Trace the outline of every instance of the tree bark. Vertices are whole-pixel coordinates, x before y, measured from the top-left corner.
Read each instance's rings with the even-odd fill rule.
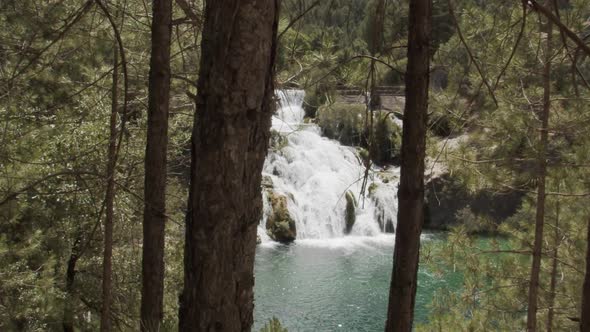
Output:
[[[557,197],[556,206],[556,215],[554,227],[554,246],[552,254],[552,262],[551,273],[550,288],[548,304],[547,326],[546,327],[547,332],[553,332],[553,323],[555,312],[555,303],[557,280],[558,260],[559,248],[561,240],[560,239],[559,228],[560,208],[560,204],[559,197]],[[560,187],[558,182],[557,188],[558,192]]]
[[[166,218],[166,197],[168,126],[170,83],[170,51],[172,8],[172,0],[153,0],[153,17],[151,35],[151,55],[149,79],[147,136],[145,164],[144,207],[143,232],[142,276],[141,321],[141,331],[160,331],[163,315],[164,261],[165,226]]]
[[[112,80],[112,106],[110,118],[110,130],[107,157],[106,179],[107,183],[105,198],[105,211],[106,213],[104,227],[104,245],[103,262],[102,285],[102,300],[101,315],[100,332],[111,331],[111,325],[110,308],[112,300],[112,257],[113,235],[114,211],[115,185],[115,174],[117,141],[117,123],[118,77],[118,52],[117,47],[114,47],[114,66]]]
[[[408,61],[406,75],[406,101],[403,122],[403,130],[401,154],[401,173],[398,194],[399,205],[398,212],[398,226],[395,240],[394,261],[389,298],[389,305],[385,331],[410,332],[412,328],[417,282],[417,275],[419,259],[420,238],[424,217],[424,166],[426,139],[429,80],[430,40],[432,12],[432,0],[410,0],[408,48]]]
[[[76,265],[79,258],[79,248],[81,240],[81,236],[79,233],[72,247],[70,257],[67,262],[65,294],[64,313],[62,325],[64,332],[74,332],[74,297],[73,293],[76,271]]]
[[[181,296],[179,324],[179,331],[249,331],[253,322],[253,269],[257,226],[262,214],[261,183],[261,172],[268,145],[271,117],[275,107],[273,81],[279,4],[279,0],[211,0],[206,2],[200,70],[198,85],[197,110],[192,139],[191,181],[186,222],[184,291]]]
[[[587,240],[586,263],[586,268],[584,282],[583,286],[582,303],[580,325],[580,332],[590,332],[590,217],[587,224]]]
[[[552,49],[552,32],[553,28],[552,21],[548,20],[545,25],[540,29],[546,34],[546,44],[544,57],[543,80],[543,108],[541,116],[542,127],[540,129],[540,142],[538,156],[538,185],[536,211],[535,226],[535,235],[533,247],[533,255],[530,278],[528,299],[527,322],[527,331],[532,332],[537,330],[538,295],[543,241],[543,234],[545,213],[546,183],[547,164],[546,159],[546,153],[548,142],[548,125],[551,102],[551,71]],[[552,0],[547,0],[547,6],[552,9]]]

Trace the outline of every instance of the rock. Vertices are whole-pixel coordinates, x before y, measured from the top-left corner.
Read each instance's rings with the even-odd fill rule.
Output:
[[[329,138],[337,140],[344,145],[351,146],[362,146],[364,138],[363,132],[365,132],[364,121],[366,110],[366,105],[362,104],[351,104],[339,102],[321,106],[318,110],[318,124],[325,136]]]
[[[258,234],[256,240],[256,244],[261,244],[262,242],[261,238]]]
[[[392,119],[388,113],[380,112],[376,114],[373,140],[373,144],[371,145],[372,153],[371,155],[373,160],[376,164],[381,166],[385,165],[394,164],[398,165],[400,160],[402,130]]]
[[[390,112],[380,111],[375,111],[373,114],[374,131],[372,135],[368,134],[365,122],[367,115],[367,108],[365,104],[359,103],[335,102],[335,103],[323,105],[318,110],[317,123],[326,137],[338,140],[342,145],[361,147],[370,149],[370,153],[361,153],[361,159],[368,160],[369,156],[374,163],[381,166],[393,164],[399,164],[402,130],[400,126],[396,124]],[[373,138],[368,142],[369,136]]]
[[[267,217],[266,227],[267,233],[272,240],[283,243],[290,243],[295,240],[297,235],[295,222],[290,215],[287,206],[287,196],[281,195],[271,191],[268,191],[268,199],[273,212]]]
[[[270,133],[269,144],[269,150],[272,151],[279,151],[288,145],[288,139],[284,135],[277,131],[271,129]]]
[[[361,163],[366,167],[370,164],[370,158],[369,151],[364,148],[358,148],[357,151]]]
[[[392,219],[386,217],[385,211],[383,206],[377,203],[376,206],[377,206],[375,214],[379,225],[381,230],[382,231],[386,233],[395,233],[395,227]]]
[[[379,184],[374,182],[369,185],[368,192],[368,198],[373,201],[376,207],[375,212],[375,217],[378,223],[381,230],[386,233],[395,233],[395,228],[393,219],[387,216],[384,205],[385,203],[380,200],[376,193],[379,188]]]
[[[386,184],[393,181],[399,180],[399,177],[397,173],[393,173],[386,170],[386,171],[377,172],[377,175],[382,182]]]
[[[442,66],[437,66],[431,69],[430,82],[432,89],[435,90],[440,91],[446,89],[448,85],[449,79],[449,74],[448,69]]]
[[[378,184],[374,182],[373,182],[369,185],[368,189],[368,193],[369,197],[374,196],[375,192],[378,188]]]
[[[275,167],[274,166],[272,173],[272,174],[276,176],[280,176],[281,174],[279,170]]]
[[[349,234],[352,230],[353,227],[356,220],[356,210],[357,202],[355,198],[353,193],[351,191],[347,191],[345,195],[346,202],[345,219],[345,231],[344,229],[345,234]]]
[[[473,192],[459,181],[447,172],[428,181],[425,186],[425,201],[424,206],[425,220],[424,229],[446,230],[455,225],[464,224],[474,232],[494,231],[487,226],[484,230],[479,225],[466,225],[475,221],[483,218],[491,221],[496,226],[506,219],[515,214],[521,205],[524,196],[523,192],[510,191],[499,193],[482,190]]]
[[[303,106],[305,113],[305,118],[316,118],[318,108],[326,103],[330,94],[328,87],[323,84],[318,84],[314,88],[310,89],[306,89]]]
[[[267,175],[263,175],[262,178],[261,185],[263,189],[270,189],[274,188],[273,181],[271,177]]]

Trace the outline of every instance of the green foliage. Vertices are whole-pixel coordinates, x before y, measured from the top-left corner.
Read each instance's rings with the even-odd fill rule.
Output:
[[[333,103],[335,104],[325,105],[318,109],[318,124],[322,130],[324,135],[330,138],[336,139],[346,145],[361,145],[364,139],[363,134],[365,121],[366,105],[359,104]]]
[[[64,28],[80,13],[82,2],[71,0],[55,1],[9,0],[0,3],[0,142],[0,330],[48,331],[61,329],[65,311],[71,310],[76,330],[97,330],[100,309],[103,206],[114,39],[111,25],[94,5],[65,33]],[[481,77],[454,30],[445,0],[433,1],[433,67],[442,69],[448,84],[430,97],[431,157],[437,156],[468,193],[519,191],[524,197],[522,207],[496,230],[502,235],[484,240],[472,235],[473,229],[496,229],[497,224],[470,205],[456,214],[461,223],[440,246],[432,249],[429,264],[441,273],[461,272],[465,283],[459,292],[441,291],[433,300],[430,321],[422,330],[523,330],[537,184],[536,168],[539,146],[539,110],[542,102],[541,45],[542,41],[535,12],[529,12],[523,38],[505,72],[520,28],[522,10],[520,2],[482,1],[455,1],[455,11],[464,36],[485,77]],[[333,90],[341,84],[367,90],[367,75],[371,61],[363,56],[374,52],[383,63],[376,64],[376,84],[402,84],[406,63],[407,1],[387,1],[382,45],[371,44],[370,36],[374,34],[375,2],[363,0],[322,1],[281,37],[277,58],[277,81],[306,89],[306,116],[316,117],[325,134],[346,144],[363,147],[361,157],[366,164],[370,156],[378,163],[394,162],[400,147],[400,130],[389,117],[375,116],[372,143],[368,137],[366,106],[333,102]],[[586,198],[590,144],[586,127],[588,93],[578,76],[574,81],[568,51],[560,45],[554,51],[550,136],[546,233],[541,280],[541,309],[550,306],[549,283],[553,249],[558,248],[558,281],[554,307],[559,309],[554,326],[565,330],[578,328],[568,317],[578,317],[586,244],[586,221],[590,213]],[[123,114],[120,99],[117,125],[127,119],[117,169],[114,253],[114,322],[119,330],[138,330],[141,265],[143,173],[151,8],[143,2],[128,1],[125,8],[109,5],[122,34],[129,72],[129,114]],[[172,98],[169,137],[168,223],[167,227],[164,331],[177,328],[178,292],[182,284],[183,223],[190,161],[190,139],[194,108],[195,83],[199,62],[200,26],[181,21],[186,15],[176,8],[172,50]],[[560,16],[580,35],[587,35],[588,0],[561,1]],[[302,9],[297,1],[284,1],[280,27],[281,32]],[[577,57],[577,68],[585,78],[590,77],[590,61],[585,57]],[[73,285],[68,289],[66,277],[70,261],[75,261]],[[264,331],[287,331],[273,318]],[[484,79],[493,89],[499,105],[495,105],[484,83]],[[274,135],[276,149],[284,146],[285,140]],[[196,10],[202,11],[202,1],[193,1]],[[441,145],[441,138],[454,137]]]
[[[386,1],[384,16],[384,27],[382,45],[373,47],[369,46],[373,37],[376,12],[375,1],[355,0],[336,0],[321,2],[284,34],[280,40],[277,65],[279,81],[285,84],[292,84],[305,88],[308,94],[315,93],[319,86],[323,86],[322,91],[330,90],[339,84],[361,87],[366,85],[370,60],[360,56],[379,51],[378,57],[398,68],[397,75],[404,70],[403,62],[405,57],[404,49],[407,27],[407,8],[402,1]],[[302,11],[310,2],[295,2],[285,1],[283,5],[283,13],[287,13],[280,22],[280,27],[285,27],[295,14]],[[387,72],[389,80],[396,79],[388,66],[378,63],[377,84],[384,84]],[[320,106],[323,102],[310,104]],[[307,114],[313,116],[313,111]]]
[[[430,96],[429,119],[429,129],[431,133],[439,137],[447,137],[459,134],[463,132],[471,114],[469,111],[466,101],[455,94],[453,95],[450,93],[442,91],[443,92],[432,92]]]
[[[540,112],[543,96],[540,49],[545,37],[539,33],[539,22],[529,14],[523,38],[503,76],[498,78],[512,52],[520,29],[522,10],[519,5],[505,6],[495,2],[460,2],[455,9],[463,34],[498,101],[496,106],[457,37],[453,36],[441,46],[434,58],[437,65],[444,66],[449,74],[447,89],[434,94],[431,100],[431,130],[439,136],[460,135],[459,139],[439,140],[433,150],[448,167],[448,172],[471,192],[516,193],[523,195],[522,205],[516,212],[497,227],[497,235],[483,239],[472,234],[473,227],[486,229],[493,224],[471,206],[460,210],[456,216],[464,222],[450,233],[446,241],[428,255],[436,258],[427,264],[434,269],[459,271],[465,283],[459,292],[440,291],[431,304],[431,315],[427,324],[418,327],[417,331],[448,330],[458,331],[525,330],[538,178]],[[579,317],[585,252],[587,219],[590,214],[585,199],[576,195],[588,191],[587,183],[578,180],[588,177],[588,170],[574,166],[588,161],[590,147],[584,127],[579,121],[586,118],[580,98],[588,98],[588,91],[578,91],[582,96],[577,97],[573,80],[565,78],[572,63],[557,60],[568,56],[556,45],[553,64],[549,144],[546,159],[548,164],[545,227],[539,296],[538,330],[546,330],[548,308],[555,308],[554,329],[573,330],[579,328],[570,317]],[[587,11],[588,1],[571,2],[573,7],[561,9],[561,16],[573,18],[575,10]],[[550,289],[554,252],[558,255],[556,286],[554,300]],[[582,21],[575,20],[569,22],[573,28]],[[555,30],[553,41],[561,39]],[[442,122],[444,126],[438,128],[436,122]]]
[[[311,118],[315,118],[317,115],[317,110],[323,105],[327,103],[330,96],[329,91],[324,91],[321,87],[311,90],[305,94],[304,102],[303,107],[305,112],[305,116]]]
[[[110,93],[114,41],[112,27],[95,5],[82,12],[81,2],[72,0],[41,2],[8,0],[0,3],[0,70],[0,222],[0,330],[17,330],[36,331],[61,330],[66,311],[70,312],[76,330],[97,330],[99,321],[102,265],[102,227],[108,128],[111,106]],[[123,135],[116,175],[115,232],[113,259],[114,286],[113,321],[118,330],[137,329],[139,312],[143,195],[143,169],[145,145],[147,80],[150,44],[150,8],[136,1],[126,3],[126,14],[123,19],[115,6],[108,6],[121,31],[129,72],[129,115],[121,114],[123,97],[119,101],[118,128],[125,116],[127,123]],[[165,327],[177,326],[177,292],[182,282],[182,237],[189,157],[188,153],[194,106],[186,91],[194,93],[192,85],[182,80],[173,80],[169,138],[169,154],[168,217],[167,235],[174,240],[166,243]],[[191,46],[198,42],[198,26],[182,24],[177,26],[172,46],[174,73],[194,82],[198,69],[198,50]],[[73,262],[74,281],[70,288],[66,281],[70,262]],[[62,29],[80,13],[85,13],[65,34]],[[124,94],[121,83],[119,94]]]
[[[374,112],[374,132],[369,141],[367,128],[371,123],[370,118],[368,123],[366,107],[364,104],[352,104],[337,102],[332,104],[327,104],[319,108],[318,113],[318,123],[324,135],[337,140],[345,145],[359,146],[371,149],[370,157],[372,161],[379,165],[383,165],[395,163],[398,161],[401,146],[401,128],[391,119],[391,115],[380,112]]]
[[[402,130],[391,118],[389,114],[382,115],[376,114],[376,117],[374,127],[374,136],[371,146],[373,150],[372,155],[373,160],[376,164],[381,165],[396,163],[398,162],[401,151],[401,146]]]
[[[261,329],[260,328],[260,332],[288,332],[288,330],[282,326],[279,320],[275,317],[271,318],[266,325]]]

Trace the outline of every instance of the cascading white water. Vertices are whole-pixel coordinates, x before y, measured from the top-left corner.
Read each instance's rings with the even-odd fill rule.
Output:
[[[280,102],[280,107],[273,119],[272,129],[286,137],[287,142],[280,150],[268,152],[262,175],[272,178],[272,191],[287,198],[288,212],[295,221],[297,230],[297,239],[318,239],[340,237],[344,236],[346,203],[345,195],[347,191],[353,193],[358,203],[356,211],[356,221],[350,235],[375,236],[386,230],[379,225],[378,218],[383,221],[391,220],[395,226],[397,206],[397,180],[385,181],[375,174],[383,170],[372,168],[367,187],[374,182],[371,198],[359,198],[363,177],[365,170],[355,148],[343,146],[336,141],[321,136],[321,130],[316,124],[303,124],[304,114],[303,106],[304,92],[300,90],[287,90],[277,92]],[[272,212],[272,208],[268,202],[268,193],[263,190],[264,216],[259,228],[259,234],[264,242],[269,239],[265,232],[265,224],[268,217]],[[396,179],[397,168],[387,174]]]

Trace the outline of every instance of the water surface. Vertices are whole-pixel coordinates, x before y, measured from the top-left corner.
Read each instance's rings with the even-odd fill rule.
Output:
[[[258,246],[256,254],[255,273],[255,325],[253,331],[258,331],[270,317],[277,317],[289,331],[383,331],[387,308],[389,287],[392,265],[394,235],[381,235],[374,237],[346,237],[334,239],[300,240],[291,245],[283,245],[268,243]],[[434,276],[422,268],[419,273],[419,285],[415,315],[416,322],[426,322],[428,315],[428,306],[436,289],[452,284],[456,284],[456,280],[447,281],[441,276]],[[422,241],[431,241],[427,235]]]

